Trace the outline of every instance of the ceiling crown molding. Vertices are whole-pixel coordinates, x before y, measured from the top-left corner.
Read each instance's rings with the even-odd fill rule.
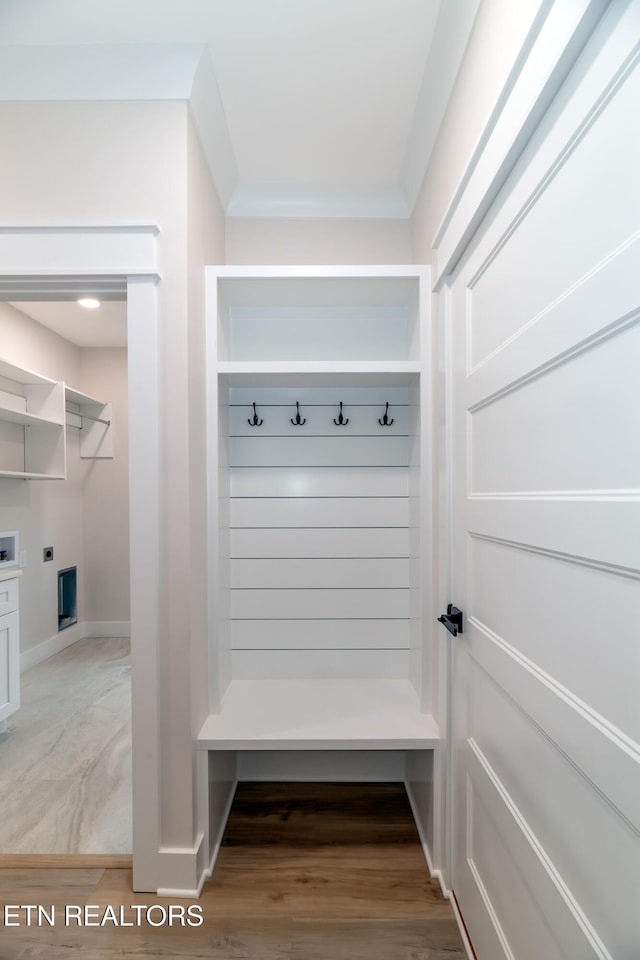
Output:
[[[120,44],[13,45],[0,45],[0,101],[24,101],[185,100],[190,98],[196,71],[206,48],[205,44],[126,43]]]
[[[408,219],[410,213],[402,190],[398,187],[340,188],[293,187],[284,185],[265,186],[261,185],[240,185],[235,189],[226,214],[232,218],[281,219]]]
[[[480,4],[482,0],[446,0],[441,3],[430,44],[430,49],[417,100],[400,175],[400,181],[410,215],[412,214],[424,179],[425,174],[459,71]]]
[[[238,170],[223,106],[213,65],[208,47],[205,46],[203,50],[194,74],[190,95],[190,106],[193,122],[202,146],[221,204],[227,213],[233,196],[239,184]]]

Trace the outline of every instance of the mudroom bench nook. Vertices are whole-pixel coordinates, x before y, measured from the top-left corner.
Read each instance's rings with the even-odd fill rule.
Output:
[[[198,735],[200,798],[210,809],[209,854],[213,860],[225,821],[225,794],[239,779],[400,781],[415,785],[426,811],[422,828],[431,833],[440,731],[433,715],[435,611],[430,593],[433,536],[431,530],[432,368],[429,268],[396,265],[355,267],[210,267],[207,271],[207,429],[209,617],[209,713]]]

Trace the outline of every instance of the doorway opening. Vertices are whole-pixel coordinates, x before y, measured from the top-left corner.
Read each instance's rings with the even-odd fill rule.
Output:
[[[7,719],[0,746],[3,780],[0,789],[0,854],[131,854],[132,848],[130,617],[129,609],[127,284],[112,289],[68,291],[65,279],[55,278],[61,289],[50,296],[54,280],[47,277],[46,293],[35,284],[0,296],[0,496],[0,528],[20,530],[20,549],[13,566],[1,573],[16,576],[19,614],[19,639],[14,645],[13,675],[18,677],[18,706]],[[74,297],[85,291],[101,297],[101,310],[83,311]],[[37,412],[38,394],[48,397]]]

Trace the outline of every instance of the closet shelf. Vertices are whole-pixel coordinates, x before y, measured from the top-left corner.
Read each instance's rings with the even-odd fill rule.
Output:
[[[337,386],[349,379],[351,385],[368,386],[408,386],[419,376],[421,368],[419,362],[409,361],[266,361],[218,361],[216,368],[218,376],[237,386],[271,386],[277,381],[278,385],[305,386]]]
[[[418,697],[409,680],[368,679],[340,680],[319,679],[271,680],[234,680],[224,695],[221,713],[207,716],[197,739],[197,748],[207,750],[411,750],[434,749],[440,738],[438,727],[432,716],[420,712]]]
[[[101,408],[106,405],[106,401],[101,401],[65,385],[65,401],[70,402],[79,406],[83,406]]]
[[[2,405],[0,408],[0,418],[2,421],[15,423],[27,426],[43,425],[45,426],[60,427],[64,425],[61,421],[52,420],[50,417],[42,416],[26,411],[16,410]]]
[[[62,473],[38,473],[22,471],[16,471],[0,470],[0,478],[27,480],[64,480],[66,476]]]
[[[0,392],[0,477],[15,479],[64,479],[66,471],[65,434],[64,384],[16,365],[4,359],[0,359],[0,377],[10,383],[3,383]]]
[[[20,367],[4,359],[0,359],[0,376],[25,385],[32,384],[55,385],[56,381],[28,369]]]

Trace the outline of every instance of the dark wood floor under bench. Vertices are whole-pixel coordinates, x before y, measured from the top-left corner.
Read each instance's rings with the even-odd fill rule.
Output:
[[[185,912],[197,902],[161,899],[152,894],[131,894],[131,870],[121,861],[106,863],[77,860],[66,868],[48,858],[41,866],[16,857],[0,859],[0,960],[67,960],[76,956],[85,960],[118,960],[213,957],[217,960],[442,960],[464,960],[465,952],[448,902],[441,897],[437,882],[430,879],[404,789],[396,784],[245,784],[238,789],[213,878],[206,885],[196,907],[202,908],[202,924],[189,926],[199,920],[199,909],[190,916]],[[25,912],[4,907],[30,904],[55,909],[55,926],[32,910],[30,926]],[[90,905],[88,917],[96,926],[77,925],[82,905]],[[63,918],[68,905],[76,906],[68,926]],[[117,923],[109,917],[99,926],[109,906]],[[134,923],[137,912],[141,925],[125,926],[122,921]],[[169,926],[169,906],[173,905],[173,923]],[[147,914],[141,907],[153,905],[155,909]]]

